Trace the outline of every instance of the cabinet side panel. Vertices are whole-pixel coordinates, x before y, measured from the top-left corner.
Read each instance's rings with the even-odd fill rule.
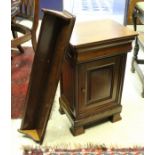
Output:
[[[75,110],[74,109],[74,71],[72,67],[68,61],[66,59],[63,64],[61,78],[61,95],[63,98],[64,100],[65,98],[65,104],[67,104],[66,106],[70,108],[71,111]]]

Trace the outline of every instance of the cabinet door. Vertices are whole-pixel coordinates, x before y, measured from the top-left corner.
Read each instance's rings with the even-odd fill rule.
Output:
[[[126,56],[121,55],[119,56],[112,57],[110,58],[106,58],[99,60],[79,65],[79,73],[80,73],[78,78],[79,86],[79,90],[78,94],[79,94],[78,98],[79,102],[79,116],[83,117],[87,115],[102,111],[108,109],[106,108],[111,108],[118,105],[119,103],[119,96],[121,92],[121,87],[124,75],[124,69]]]

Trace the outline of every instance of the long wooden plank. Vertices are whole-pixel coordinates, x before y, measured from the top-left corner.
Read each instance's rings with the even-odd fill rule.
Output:
[[[58,83],[60,77],[61,69],[65,53],[68,45],[75,21],[75,17],[69,13],[65,11],[63,12],[55,11],[44,9],[43,11],[44,13],[38,42],[37,47],[35,54],[31,72],[29,85],[25,102],[26,107],[22,121],[21,127],[19,131],[20,132],[28,136],[37,142],[42,143],[44,138],[45,133],[48,121],[52,107]]]

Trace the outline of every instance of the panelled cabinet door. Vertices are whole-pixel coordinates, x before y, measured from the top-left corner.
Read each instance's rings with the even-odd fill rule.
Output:
[[[120,78],[122,75],[121,71],[122,73],[121,65],[123,65],[121,61],[123,57],[119,56],[115,56],[115,57],[106,58],[99,60],[79,65],[79,73],[78,80],[79,84],[78,101],[80,107],[79,110],[79,117],[83,117],[90,114],[92,115],[94,111],[95,113],[103,111],[103,110],[114,106],[119,103],[118,102],[119,96],[120,84],[121,80]]]

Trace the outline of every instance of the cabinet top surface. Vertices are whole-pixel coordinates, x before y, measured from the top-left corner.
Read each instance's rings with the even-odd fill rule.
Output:
[[[70,43],[74,46],[78,46],[87,45],[94,43],[103,43],[122,40],[127,39],[133,40],[134,38],[137,34],[138,33],[114,21],[110,20],[100,20],[98,21],[92,21],[76,23],[74,28],[73,31]]]

